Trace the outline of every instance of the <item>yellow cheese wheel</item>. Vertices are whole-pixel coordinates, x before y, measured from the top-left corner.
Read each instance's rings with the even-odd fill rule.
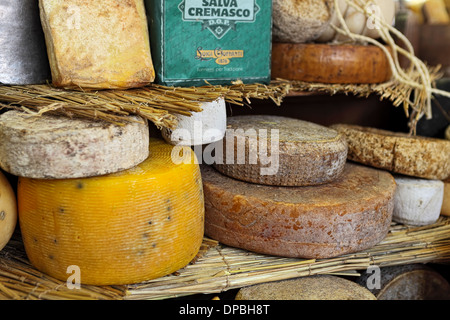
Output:
[[[204,222],[204,203],[201,176],[194,152],[191,152],[192,162],[175,164],[172,160],[171,154],[174,147],[160,140],[152,139],[150,143],[150,158],[132,169],[108,175],[78,179],[47,180],[24,178],[19,178],[18,193],[19,220],[26,252],[31,264],[42,272],[61,280],[66,280],[71,276],[81,284],[104,285],[127,284],[145,281],[169,274],[187,265],[197,254],[203,238]]]
[[[8,180],[4,174],[0,171],[0,251],[4,248],[11,238],[14,232],[16,226],[17,218],[17,208],[16,197],[14,192]]]

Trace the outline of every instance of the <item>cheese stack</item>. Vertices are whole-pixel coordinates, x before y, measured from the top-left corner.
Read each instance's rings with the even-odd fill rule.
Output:
[[[388,58],[385,52],[378,46],[357,44],[354,40],[335,31],[334,27],[344,28],[341,23],[337,13],[340,12],[348,30],[353,33],[375,39],[380,38],[379,27],[379,20],[373,17],[369,19],[363,14],[347,4],[346,0],[337,0],[338,7],[335,7],[335,1],[323,0],[278,0],[273,3],[273,29],[274,41],[272,49],[272,79],[280,78],[310,82],[331,83],[377,83],[384,82],[390,79],[392,75]],[[393,24],[395,13],[395,2],[391,0],[378,0],[367,2],[366,9],[388,24]],[[390,48],[386,47],[388,53]]]
[[[228,245],[260,253],[282,256],[308,258],[328,258],[368,248],[382,240],[387,234],[392,218],[394,192],[396,187],[394,179],[389,173],[352,164],[347,164],[347,141],[335,130],[308,122],[284,117],[262,116],[237,116],[228,118],[228,131],[223,143],[223,153],[216,151],[216,155],[222,154],[212,166],[202,166],[205,201],[205,235]]]
[[[151,57],[149,36],[146,13],[143,0],[118,1],[114,0],[95,1],[73,0],[39,0],[41,20],[45,36],[54,86],[66,88],[101,89],[129,88],[147,85],[154,81],[155,73]]]
[[[32,265],[42,272],[61,280],[66,280],[69,276],[68,272],[74,266],[80,269],[80,279],[82,284],[102,285],[113,285],[137,283],[169,274],[187,265],[198,253],[203,237],[204,208],[201,177],[198,165],[192,164],[174,164],[171,155],[173,147],[160,140],[151,139],[150,144],[150,156],[145,161],[130,169],[112,174],[87,178],[67,179],[35,179],[20,177],[18,187],[19,222],[27,255]],[[191,152],[191,163],[195,163],[195,154]]]

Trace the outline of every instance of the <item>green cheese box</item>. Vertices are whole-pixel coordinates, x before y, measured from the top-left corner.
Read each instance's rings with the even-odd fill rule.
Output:
[[[214,85],[227,85],[239,80],[245,83],[270,83],[272,32],[272,0],[145,0],[147,9],[152,57],[156,73],[156,83],[168,86],[202,86],[208,83]]]

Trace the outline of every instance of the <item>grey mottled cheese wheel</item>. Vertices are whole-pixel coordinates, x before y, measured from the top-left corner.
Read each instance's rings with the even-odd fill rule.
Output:
[[[302,186],[323,184],[335,180],[342,174],[347,158],[347,142],[343,135],[332,129],[314,123],[286,117],[266,115],[251,115],[249,116],[237,116],[228,118],[227,131],[223,143],[223,158],[213,164],[216,169],[226,175],[243,181],[267,185],[286,186]]]
[[[0,165],[2,169],[16,176],[41,179],[59,179],[95,176],[112,173],[131,168],[145,160],[149,155],[149,130],[148,125],[144,119],[134,116],[123,126],[116,125],[109,123],[84,119],[71,119],[66,117],[45,115],[39,116],[32,116],[16,111],[8,111],[0,116]]]
[[[376,300],[376,297],[366,288],[350,280],[335,276],[327,275],[316,275],[286,280],[264,283],[242,288],[237,293],[235,300]]]

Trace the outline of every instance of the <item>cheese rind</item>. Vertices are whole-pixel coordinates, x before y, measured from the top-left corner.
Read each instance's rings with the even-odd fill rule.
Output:
[[[441,215],[448,216],[450,216],[450,179],[445,181],[444,182],[444,191],[443,202],[441,210]]]
[[[132,0],[122,1],[108,0],[87,2],[83,0],[39,0],[41,20],[46,41],[53,81],[53,85],[66,88],[109,89],[137,87],[147,85],[153,81],[155,76],[151,55],[146,13],[143,0]]]
[[[205,198],[205,234],[211,238],[228,245],[260,253],[282,256],[308,258],[328,258],[369,248],[383,240],[389,230],[392,218],[393,202],[396,185],[393,177],[387,172],[355,164],[347,163],[341,177],[334,181],[320,186],[296,187],[281,187],[267,186],[243,182],[224,176],[209,166],[201,166]]]
[[[11,238],[15,230],[16,225],[17,221],[17,209],[16,196],[13,189],[5,175],[0,171],[0,251],[5,247]]]
[[[342,174],[347,157],[347,144],[345,138],[335,130],[313,123],[292,118],[266,115],[252,115],[248,116],[237,116],[228,118],[227,132],[223,142],[223,157],[218,159],[213,165],[217,170],[226,175],[243,181],[267,185],[286,186],[301,186],[322,184],[335,180]]]
[[[404,224],[420,226],[435,223],[439,217],[443,203],[444,187],[444,183],[439,180],[420,179],[411,177],[407,177],[395,175],[394,177],[397,184],[397,188],[395,196],[394,210],[393,215],[393,220]]]
[[[72,119],[64,117],[45,115],[39,116],[30,116],[17,111],[8,111],[0,116],[0,138],[2,142],[0,149],[0,166],[6,171],[17,176],[41,179],[59,179],[84,177],[102,175],[128,169],[133,167],[146,159],[149,154],[149,130],[147,122],[141,117],[130,116],[130,122],[122,126],[104,122],[85,119]]]
[[[204,221],[204,208],[202,184],[198,165],[192,164],[173,164],[171,156],[173,147],[160,140],[151,139],[150,148],[152,156],[132,169],[108,175],[79,179],[48,180],[19,178],[18,191],[19,221],[26,253],[32,265],[39,270],[57,279],[66,280],[69,276],[66,269],[70,266],[79,266],[81,283],[97,285],[129,284],[152,279],[169,274],[187,265],[197,254],[203,239]],[[192,151],[192,163],[195,163],[195,155]]]
[[[390,171],[396,173],[421,178],[439,180],[444,180],[450,177],[450,141],[446,140],[420,136],[411,136],[405,133],[395,132],[373,128],[354,125],[342,124],[337,124],[330,126],[346,136],[348,144],[348,159],[357,162]]]
[[[227,122],[227,117],[224,97],[220,98],[215,101],[201,103],[202,112],[193,112],[191,116],[180,115],[176,115],[177,119],[177,127],[173,130],[165,128],[162,131],[163,138],[170,144],[182,146],[190,146],[203,145],[216,142],[222,140],[225,134]]]

